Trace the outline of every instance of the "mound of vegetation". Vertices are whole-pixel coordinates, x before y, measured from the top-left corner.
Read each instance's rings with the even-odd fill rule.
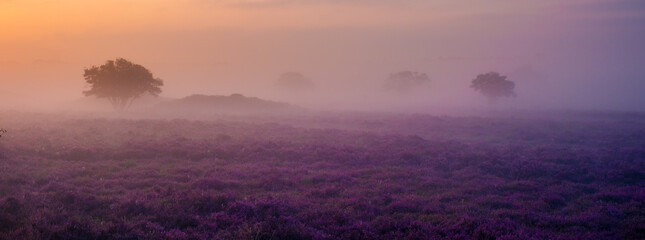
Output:
[[[192,95],[184,98],[163,103],[158,106],[161,110],[183,111],[216,112],[283,112],[296,110],[296,107],[286,103],[277,102],[265,100],[253,97],[247,97],[240,94],[233,94],[229,96],[213,95]]]

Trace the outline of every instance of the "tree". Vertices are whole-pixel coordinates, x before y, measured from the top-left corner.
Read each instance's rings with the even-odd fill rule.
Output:
[[[401,93],[408,93],[418,87],[430,82],[429,77],[424,73],[409,71],[399,71],[401,72],[391,73],[386,81],[384,86],[386,90],[392,90]]]
[[[310,79],[305,76],[301,73],[297,72],[285,72],[279,76],[277,81],[277,85],[285,89],[293,91],[304,90],[312,88],[313,84]]]
[[[501,97],[515,97],[516,95],[513,91],[515,86],[514,82],[507,80],[507,77],[500,74],[496,72],[491,72],[484,74],[479,74],[476,78],[472,80],[471,87],[472,88],[481,93],[488,98],[491,103],[495,102]]]
[[[1,139],[2,135],[6,133],[8,131],[4,129],[0,129],[0,137]]]
[[[163,86],[163,81],[158,78],[154,78],[152,73],[144,67],[122,58],[114,60],[109,60],[104,64],[100,66],[94,66],[84,70],[84,77],[86,82],[90,85],[91,89],[83,92],[87,96],[94,96],[108,99],[114,108],[119,110],[123,110],[131,105],[134,100],[146,93],[156,97],[161,91],[161,86]]]

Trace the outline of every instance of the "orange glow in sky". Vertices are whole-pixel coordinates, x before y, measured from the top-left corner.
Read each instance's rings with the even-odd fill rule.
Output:
[[[624,74],[624,85],[610,85],[613,90],[605,97],[630,96],[625,102],[633,102],[637,94],[635,89],[643,89],[644,84],[636,79],[644,74],[635,67],[643,58],[643,48],[636,43],[645,39],[642,28],[644,6],[632,0],[551,1],[497,1],[355,0],[351,1],[329,0],[158,0],[108,1],[74,0],[0,0],[0,99],[3,107],[19,102],[34,106],[39,102],[36,98],[69,101],[83,97],[82,69],[118,57],[124,57],[141,64],[166,81],[163,96],[180,97],[195,93],[212,94],[227,94],[238,92],[278,99],[285,97],[265,90],[272,86],[276,76],[285,71],[301,71],[319,82],[320,96],[343,89],[351,96],[356,89],[374,88],[388,73],[405,69],[427,72],[441,91],[432,94],[436,101],[451,102],[445,99],[463,88],[473,75],[490,70],[512,72],[524,66],[531,66],[561,85],[551,87],[553,96],[542,98],[576,102],[566,96],[568,90],[584,81],[592,82],[585,96],[598,95],[594,91],[609,88],[601,76]],[[624,64],[606,67],[613,59],[623,59]],[[607,71],[591,74],[589,69]]]

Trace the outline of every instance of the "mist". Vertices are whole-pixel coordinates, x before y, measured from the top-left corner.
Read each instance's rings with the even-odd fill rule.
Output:
[[[645,239],[645,44],[645,1],[635,0],[201,0],[0,0],[0,239],[319,239],[521,239]]]
[[[322,110],[348,110],[425,112],[441,109],[475,109],[487,106],[485,99],[468,86],[478,74],[495,71],[515,82],[517,97],[502,100],[498,108],[523,109],[576,109],[638,111],[644,110],[645,49],[641,43],[645,41],[645,4],[636,1],[533,1],[518,3],[510,1],[487,3],[472,1],[449,3],[418,1],[237,1],[139,2],[130,4],[128,11],[108,3],[96,2],[79,4],[75,1],[64,1],[58,4],[35,1],[1,1],[0,8],[4,13],[0,41],[1,107],[8,109],[74,109],[74,104],[83,100],[82,91],[88,89],[82,77],[83,69],[121,56],[146,67],[165,82],[161,97],[182,98],[193,94],[226,95],[237,93]],[[427,73],[431,80],[428,85],[407,94],[393,94],[383,88],[389,74],[406,70]],[[313,87],[300,91],[286,91],[275,83],[283,72],[300,72],[311,80]],[[140,15],[134,15],[135,9],[147,9]],[[65,16],[70,10],[78,13]],[[38,9],[32,5],[42,3]]]

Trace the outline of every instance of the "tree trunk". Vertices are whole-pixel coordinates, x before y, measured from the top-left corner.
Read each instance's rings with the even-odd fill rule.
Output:
[[[111,104],[115,110],[119,111],[123,111],[131,106],[133,102],[136,98],[134,97],[109,97],[108,99]]]

